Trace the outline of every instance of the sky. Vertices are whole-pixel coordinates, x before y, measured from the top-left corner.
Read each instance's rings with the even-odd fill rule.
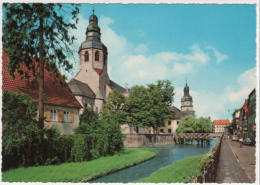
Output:
[[[225,5],[173,4],[169,5],[163,4],[156,5],[152,4],[121,5],[119,4],[94,4],[95,13],[98,18],[98,24],[101,29],[101,42],[108,47],[108,71],[110,79],[124,87],[127,82],[129,88],[135,85],[143,85],[154,83],[158,80],[170,80],[175,89],[174,101],[172,105],[181,108],[181,99],[186,82],[190,88],[190,94],[193,98],[193,107],[197,117],[211,117],[212,120],[219,119],[232,119],[232,114],[235,109],[240,109],[243,105],[249,94],[256,86],[256,5]],[[93,5],[89,4],[83,4],[80,6],[79,23],[76,30],[70,30],[70,34],[75,36],[77,39],[75,45],[77,49],[86,38],[85,32],[89,22],[89,17],[92,13]],[[68,76],[70,80],[79,70],[78,54],[75,57],[73,73]]]

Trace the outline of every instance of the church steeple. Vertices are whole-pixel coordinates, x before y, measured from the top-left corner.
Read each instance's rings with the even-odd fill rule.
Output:
[[[81,45],[79,49],[79,52],[83,49],[93,48],[100,49],[106,52],[107,52],[107,48],[101,41],[101,30],[98,25],[98,19],[96,15],[94,14],[95,10],[93,8],[93,13],[89,18],[89,25],[87,26],[86,35],[86,41],[84,41]]]
[[[186,80],[186,84],[184,88],[184,95],[181,100],[181,110],[186,112],[189,113],[189,114],[194,116],[195,114],[193,110],[193,102],[192,98],[189,93],[189,86],[187,84],[187,78]]]
[[[186,85],[184,89],[184,96],[189,96],[189,86],[187,84],[187,77],[186,79]]]

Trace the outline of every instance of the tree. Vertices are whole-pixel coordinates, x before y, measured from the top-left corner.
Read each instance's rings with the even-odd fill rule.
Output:
[[[132,87],[129,96],[126,100],[125,107],[127,114],[127,123],[130,125],[136,125],[142,127],[148,128],[152,127],[156,133],[157,128],[165,126],[165,121],[173,117],[172,113],[170,112],[169,108],[172,103],[174,94],[173,92],[174,88],[171,84],[171,82],[167,80],[168,81],[158,81],[157,84],[149,84],[147,88],[143,86],[136,86]]]
[[[124,124],[126,121],[126,113],[123,109],[123,107],[125,103],[125,99],[126,99],[124,95],[120,93],[119,93],[117,89],[114,89],[113,91],[109,93],[108,97],[106,100],[106,104],[102,107],[100,115],[101,117],[101,119],[107,119],[111,118],[112,115],[114,115],[114,118],[117,119],[120,124]]]
[[[77,24],[78,20],[77,16],[79,12],[77,5],[55,4],[43,4],[37,3],[35,4],[4,4],[6,11],[6,19],[3,23],[3,45],[6,50],[9,59],[8,68],[8,72],[13,78],[16,71],[22,76],[29,78],[28,74],[23,71],[19,70],[20,65],[24,64],[28,70],[33,72],[33,78],[39,82],[39,112],[40,128],[44,128],[44,121],[43,123],[44,113],[44,68],[51,70],[57,75],[57,70],[56,66],[63,67],[66,71],[70,71],[72,68],[67,56],[73,55],[73,51],[70,47],[75,39],[75,36],[69,36],[68,29],[76,29],[75,23],[66,23],[63,18],[70,13],[67,12],[71,11],[72,18]],[[64,75],[62,82],[65,78],[65,77]]]
[[[5,91],[2,96],[2,121],[3,125],[2,140],[3,170],[4,170],[20,166],[20,165],[27,166],[31,164],[35,161],[39,162],[39,157],[35,155],[38,152],[36,144],[40,142],[39,134],[40,132],[37,123],[36,119],[37,111],[37,105],[32,98],[27,95],[21,93],[17,93]]]
[[[211,127],[210,118],[205,118],[201,117],[198,119],[197,119],[192,116],[187,116],[183,118],[182,118],[179,123],[178,127],[176,131],[178,133],[207,133],[211,132]]]

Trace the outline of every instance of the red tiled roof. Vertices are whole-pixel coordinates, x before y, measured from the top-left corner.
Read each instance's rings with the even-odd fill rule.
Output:
[[[228,120],[214,120],[214,125],[226,125],[231,121]]]
[[[60,83],[61,75],[58,71],[59,77],[55,78],[54,73],[45,69],[44,74],[44,103],[46,104],[50,104],[66,106],[78,108],[81,108],[81,106],[74,96],[69,87],[67,86],[62,86]],[[37,102],[39,101],[39,87],[38,82],[33,83],[31,77],[29,80],[25,79],[21,79],[20,75],[16,72],[15,73],[15,79],[14,79],[7,73],[8,58],[7,54],[3,51],[2,52],[2,92],[6,91],[21,92],[26,94],[30,96]],[[32,72],[28,70],[26,66],[21,64],[20,69],[24,71],[28,71],[28,75],[32,77]]]
[[[248,118],[248,99],[247,99],[241,109],[244,109],[245,111],[246,118]]]

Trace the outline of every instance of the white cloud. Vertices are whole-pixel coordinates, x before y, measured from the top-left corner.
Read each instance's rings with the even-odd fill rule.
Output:
[[[206,65],[214,59],[216,59],[216,63],[219,64],[228,59],[227,55],[221,53],[211,45],[203,49],[199,44],[195,44],[190,47],[190,51],[186,53],[180,53],[173,51],[159,51],[156,53],[148,54],[149,46],[142,43],[134,44],[123,36],[115,32],[110,26],[115,22],[110,18],[101,16],[99,23],[101,30],[101,41],[108,47],[108,71],[110,78],[120,84],[128,83],[131,86],[152,83],[160,79],[182,79],[185,75],[189,74],[189,75],[198,73],[202,67]],[[221,93],[210,92],[209,90],[191,90],[190,93],[193,98],[194,104],[194,109],[199,118],[201,116],[208,117],[209,115],[212,119],[225,119],[231,115],[228,109],[232,110],[233,107],[240,108],[249,94],[255,86],[255,67],[253,69],[246,71],[237,78],[237,88],[231,87],[223,87],[223,92]],[[72,34],[78,38],[77,43],[77,49],[86,38],[86,27],[89,23],[88,20],[83,19],[83,15],[80,15],[79,25],[83,25],[72,31]],[[184,86],[180,87],[175,87],[176,96],[175,94],[173,105],[180,109]],[[144,35],[143,31],[139,29],[140,34]]]
[[[201,50],[200,46],[197,44],[195,44],[190,48],[192,52],[192,54],[189,54],[185,56],[186,60],[196,61],[201,63],[204,64],[205,64],[211,59],[208,54]]]
[[[134,69],[135,70],[139,68],[141,68],[141,69],[147,66],[147,60],[143,55],[139,55],[137,56],[130,56],[124,61],[124,65],[130,70]]]
[[[247,87],[254,88],[256,85],[256,68],[254,68],[246,71],[238,77],[237,82],[240,86],[241,87]]]
[[[107,26],[110,24],[113,24],[114,23],[113,19],[112,19],[108,17],[101,16],[99,23],[100,25]]]
[[[216,64],[219,64],[223,61],[228,59],[229,58],[228,55],[227,55],[221,53],[215,48],[211,46],[207,46],[209,47],[206,47],[206,49],[211,49],[213,51],[214,55],[216,58],[217,59]]]
[[[236,102],[241,100],[242,99],[247,99],[249,94],[256,86],[256,68],[254,68],[246,71],[237,78],[237,83],[239,87],[238,90],[235,90],[230,87],[227,87],[226,90],[227,93],[229,98],[232,102]]]
[[[245,99],[247,99],[249,94],[255,87],[256,80],[255,73],[255,68],[246,71],[237,78],[238,88],[230,87],[232,86],[223,87],[223,93],[216,93],[208,91],[209,90],[202,92],[204,91],[195,92],[197,91],[191,91],[191,94],[193,98],[194,102],[194,108],[199,116],[206,116],[208,115],[215,119],[222,119],[231,118],[231,115],[234,110],[242,107],[244,103]],[[229,109],[232,112],[228,112]],[[223,115],[227,115],[224,118]]]
[[[184,64],[180,63],[176,63],[173,68],[173,72],[175,72],[177,74],[186,74],[191,72],[192,70],[192,64],[190,63],[182,63]]]

